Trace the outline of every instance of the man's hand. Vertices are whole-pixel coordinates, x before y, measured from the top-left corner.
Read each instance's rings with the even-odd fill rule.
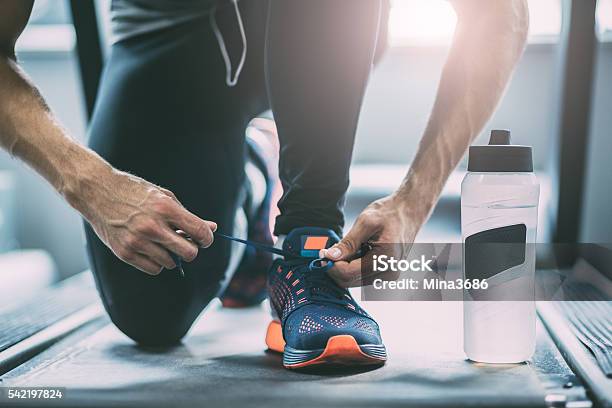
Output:
[[[358,259],[348,262],[347,261],[360,247],[364,243],[371,243],[373,247],[372,251],[367,256],[391,250],[399,253],[387,254],[399,257],[406,253],[426,217],[413,206],[409,205],[397,195],[392,195],[371,203],[359,216],[354,225],[345,237],[337,244],[326,250],[321,250],[320,256],[335,260],[334,266],[328,273],[338,284],[345,287],[368,285],[377,277],[381,277],[386,280],[395,278],[391,276],[377,276],[370,271],[362,270],[362,260]],[[395,244],[393,245],[379,245],[381,244]]]
[[[93,178],[81,175],[77,188],[66,188],[64,194],[70,203],[84,215],[102,241],[121,259],[142,271],[152,275],[158,275],[163,268],[172,269],[176,266],[168,251],[175,253],[186,261],[191,261],[198,255],[198,246],[207,247],[213,243],[213,232],[218,227],[214,222],[202,220],[183,207],[173,193],[133,175],[106,167]],[[184,231],[192,240],[185,239],[176,231]]]

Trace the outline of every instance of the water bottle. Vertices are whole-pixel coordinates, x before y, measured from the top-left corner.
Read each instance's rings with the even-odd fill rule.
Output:
[[[536,232],[539,194],[539,183],[533,172],[532,150],[530,146],[512,145],[510,130],[492,130],[489,145],[469,147],[468,171],[461,185],[461,215],[463,250],[463,274],[466,283],[464,293],[464,350],[467,357],[473,361],[488,363],[517,363],[529,360],[535,349],[535,336],[536,316],[534,292]]]

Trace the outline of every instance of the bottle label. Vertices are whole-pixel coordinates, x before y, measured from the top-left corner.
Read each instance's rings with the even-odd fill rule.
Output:
[[[468,279],[488,279],[508,269],[521,265],[525,262],[526,236],[527,229],[525,224],[516,224],[478,232],[466,238],[464,247],[465,277]]]

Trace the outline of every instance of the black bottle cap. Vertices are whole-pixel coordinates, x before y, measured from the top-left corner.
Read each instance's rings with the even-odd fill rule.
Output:
[[[468,167],[468,171],[475,172],[533,172],[532,148],[530,146],[514,145],[511,144],[511,134],[509,130],[492,130],[488,145],[471,146],[469,150]]]

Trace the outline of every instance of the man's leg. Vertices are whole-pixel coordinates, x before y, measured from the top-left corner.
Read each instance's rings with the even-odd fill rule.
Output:
[[[324,269],[311,261],[318,257],[318,250],[337,242],[344,223],[342,211],[344,197],[349,181],[349,170],[355,134],[363,97],[373,61],[377,40],[382,0],[272,0],[269,12],[267,43],[267,79],[269,94],[277,125],[281,147],[279,171],[284,190],[279,206],[281,213],[276,220],[275,233],[284,236],[283,249],[299,256],[294,259],[277,259],[268,273],[268,287],[270,302],[278,318],[269,325],[265,341],[270,349],[283,352],[283,364],[286,368],[298,369],[321,364],[356,366],[385,364],[387,356],[377,323],[357,304],[348,291],[334,283]]]
[[[134,173],[173,191],[184,206],[197,215],[218,222],[219,231],[232,234],[235,212],[242,204],[240,191],[244,181],[244,131],[249,119],[266,107],[263,68],[263,53],[255,50],[263,48],[265,9],[262,1],[240,3],[251,47],[256,51],[250,53],[238,86],[229,89],[225,83],[225,67],[207,18],[183,24],[173,28],[131,39],[113,46],[103,82],[90,136],[90,145],[113,165],[120,169]],[[118,260],[87,225],[86,230],[91,264],[103,302],[112,320],[119,329],[141,344],[158,345],[171,344],[181,339],[209,301],[217,295],[224,280],[230,254],[230,244],[218,240],[210,248],[201,250],[195,262],[184,264],[186,276],[182,279],[177,271],[164,271],[157,277],[149,276]],[[218,9],[217,19],[231,54],[239,53],[241,46],[232,7]]]
[[[266,58],[266,74],[269,94],[280,139],[280,175],[285,193],[279,203],[281,214],[276,220],[275,233],[280,236],[299,226],[323,227],[330,228],[341,234],[344,222],[342,211],[344,197],[349,181],[349,169],[357,124],[363,97],[372,65],[378,32],[381,4],[381,0],[271,0],[269,13]]]

